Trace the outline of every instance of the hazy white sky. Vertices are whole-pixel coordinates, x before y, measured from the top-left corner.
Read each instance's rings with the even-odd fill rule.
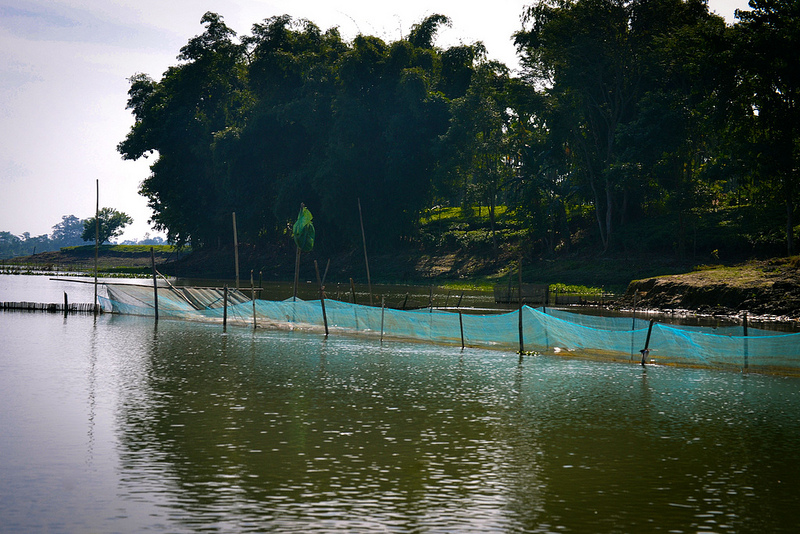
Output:
[[[308,18],[324,30],[336,26],[348,41],[359,33],[375,35],[391,42],[407,34],[411,26],[431,14],[440,13],[452,18],[452,28],[443,28],[437,36],[437,46],[483,41],[491,58],[517,65],[511,35],[520,28],[519,15],[534,1],[496,0],[480,3],[457,0],[409,0],[390,2],[351,0],[99,0],[0,0],[0,231],[48,235],[64,214],[85,218],[94,215],[96,180],[100,182],[100,205],[124,211],[135,219],[122,239],[141,239],[147,231],[154,235],[147,221],[151,215],[144,198],[138,195],[138,186],[147,175],[151,160],[123,161],[115,149],[134,122],[126,107],[129,76],[143,72],[158,80],[168,66],[176,64],[178,51],[192,37],[203,32],[200,20],[205,11],[217,12],[240,36],[249,34],[253,24],[275,15],[288,14],[295,18]],[[709,0],[710,8],[732,24],[734,9],[747,9],[747,0]]]

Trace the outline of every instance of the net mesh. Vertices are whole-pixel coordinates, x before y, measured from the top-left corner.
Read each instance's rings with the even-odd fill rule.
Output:
[[[639,360],[650,330],[649,356],[654,363],[710,367],[733,367],[769,370],[800,370],[800,333],[789,334],[751,328],[744,337],[742,327],[708,328],[680,325],[654,324],[651,331],[650,320],[586,315],[551,309],[536,309],[525,306],[519,311],[484,315],[430,309],[410,311],[373,307],[325,299],[325,309],[328,327],[331,332],[351,332],[400,339],[516,350],[520,349],[520,313],[522,317],[522,343],[526,351],[576,353],[603,358]],[[243,292],[232,289],[227,290],[227,308],[224,290],[216,288],[158,288],[158,316],[188,320],[221,321],[226,314],[228,322],[262,327],[319,330],[325,326],[321,302],[288,299],[284,301],[253,300]],[[107,297],[100,297],[105,311],[123,314],[151,316],[155,313],[153,287],[132,285],[107,285]]]

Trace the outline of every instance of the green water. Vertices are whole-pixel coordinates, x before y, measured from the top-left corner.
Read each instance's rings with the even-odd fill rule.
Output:
[[[0,312],[0,515],[3,532],[699,532],[795,532],[800,524],[793,509],[800,491],[800,380],[717,371],[636,366],[540,356],[520,358],[511,353],[341,337],[229,327],[224,335],[218,325],[126,317]]]

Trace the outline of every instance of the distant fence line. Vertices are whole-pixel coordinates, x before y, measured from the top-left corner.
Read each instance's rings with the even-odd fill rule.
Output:
[[[38,263],[28,262],[20,263],[3,260],[0,263],[0,274],[13,274],[36,273],[41,274],[56,273],[94,273],[94,264],[75,264],[65,265],[50,263]]]
[[[70,303],[66,304],[60,303],[15,302],[0,302],[0,309],[5,310],[49,312],[54,313],[90,313],[101,312],[99,305],[90,303]]]
[[[499,284],[494,287],[494,297],[496,303],[503,303],[512,304],[521,302],[530,305],[552,306],[575,305],[603,305],[614,301],[618,297],[613,293],[602,291],[598,293],[591,293],[551,290],[548,284],[526,284],[522,283],[520,292],[520,286],[516,285]]]

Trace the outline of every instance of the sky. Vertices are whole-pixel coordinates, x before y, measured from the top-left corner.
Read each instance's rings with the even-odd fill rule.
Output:
[[[98,187],[100,207],[112,207],[134,218],[119,241],[159,235],[148,222],[152,214],[144,198],[138,194],[139,185],[148,175],[152,160],[124,161],[116,150],[134,122],[126,107],[130,76],[141,72],[159,80],[167,67],[178,64],[179,49],[204,30],[199,20],[207,10],[222,15],[224,22],[240,36],[250,34],[252,25],[272,16],[288,14],[297,19],[308,18],[323,30],[337,26],[346,41],[361,33],[393,41],[407,35],[412,25],[435,13],[450,17],[451,28],[440,28],[435,45],[442,47],[481,41],[487,46],[488,56],[514,68],[518,64],[511,35],[521,28],[520,15],[534,1],[496,0],[482,4],[460,0],[407,0],[396,2],[347,0],[73,0],[0,0],[0,230],[21,236],[25,231],[34,236],[50,233],[66,214],[85,219],[94,215]],[[735,9],[748,9],[747,0],[709,0],[710,9],[733,24]]]

